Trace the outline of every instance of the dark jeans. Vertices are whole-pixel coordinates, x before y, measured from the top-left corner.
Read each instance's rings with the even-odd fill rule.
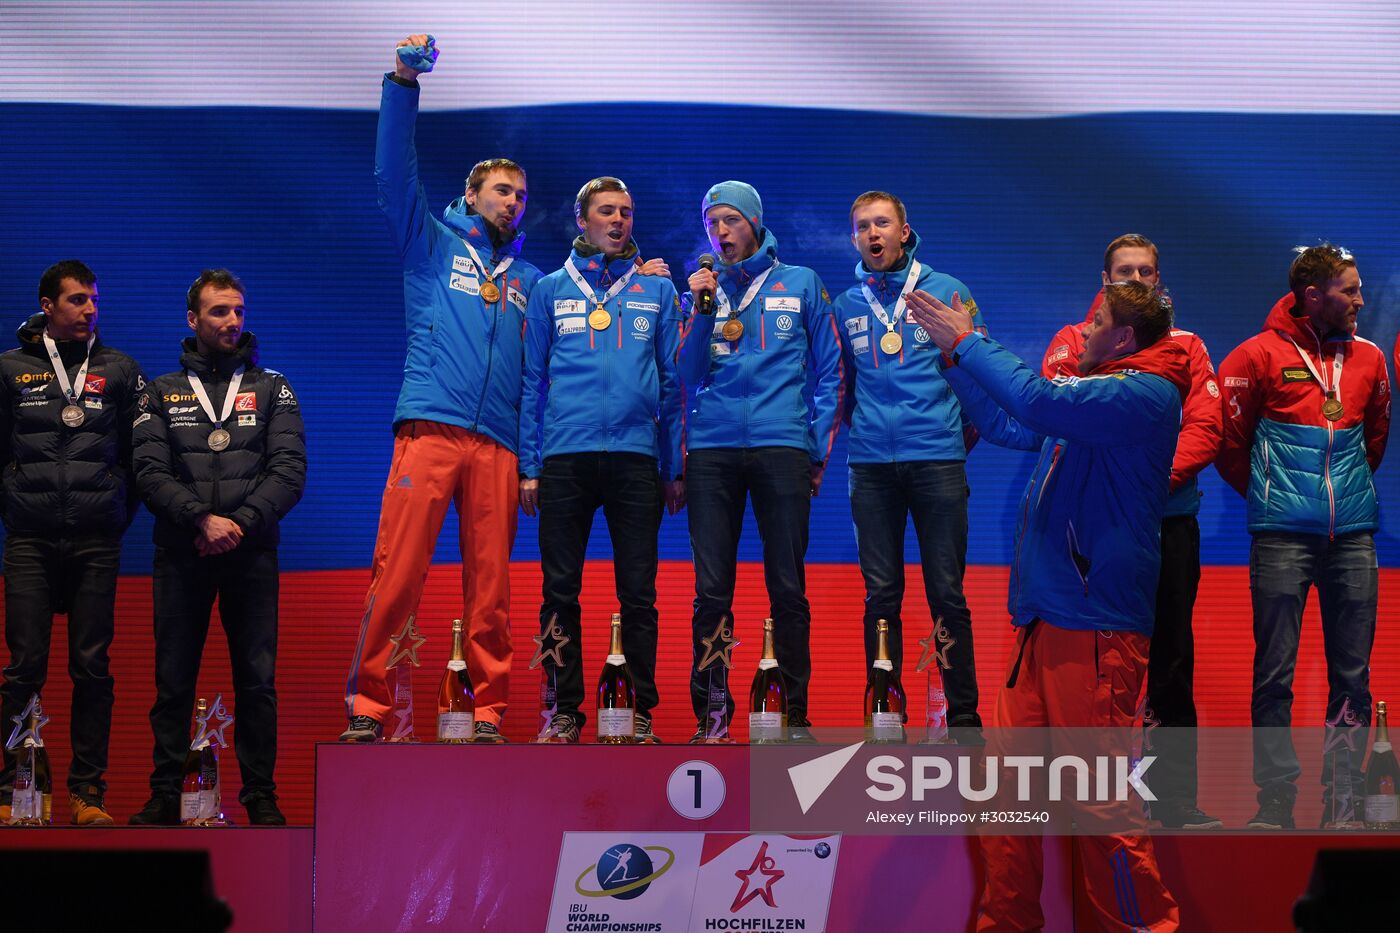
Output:
[[[939,666],[949,706],[950,725],[981,725],[970,613],[963,592],[968,534],[968,489],[963,461],[915,461],[898,463],[850,463],[849,486],[859,561],[866,588],[864,628],[866,671],[875,660],[878,620],[884,618],[889,624],[889,650],[897,675],[901,671],[903,643],[901,613],[905,589],[904,541],[908,516],[912,515],[920,553],[926,598],[934,621],[942,619],[941,631],[935,634]]]
[[[1330,801],[1337,775],[1350,776],[1350,790],[1365,793],[1361,766],[1365,751],[1365,731],[1370,725],[1372,698],[1369,688],[1369,661],[1375,633],[1378,592],[1377,556],[1371,532],[1338,535],[1333,541],[1319,534],[1255,533],[1251,547],[1250,572],[1255,648],[1251,710],[1254,739],[1254,776],[1262,800],[1271,795],[1293,801],[1300,769],[1290,734],[1292,689],[1304,605],[1310,585],[1317,585],[1329,686],[1326,719],[1329,729],[1327,742],[1350,739],[1351,749],[1324,755],[1323,769],[1324,799]]]
[[[774,651],[789,688],[788,715],[806,717],[810,673],[810,608],[805,595],[805,555],[808,542],[810,503],[810,462],[806,451],[787,447],[701,449],[688,451],[685,474],[690,537],[696,577],[696,594],[692,624],[693,650],[691,681],[692,705],[698,721],[721,714],[718,704],[720,690],[724,692],[723,722],[728,723],[735,706],[726,670],[718,663],[701,672],[697,669],[707,650],[702,640],[709,638],[732,606],[735,587],[738,547],[746,501],[750,497],[763,548],[764,575],[774,627]],[[716,706],[710,709],[712,695]]]
[[[228,643],[234,689],[233,741],[242,777],[241,801],[253,793],[272,792],[277,745],[277,700],[274,679],[277,639],[279,576],[277,550],[243,547],[222,555],[201,558],[192,552],[157,547],[154,559],[154,619],[156,650],[156,699],[149,716],[155,739],[151,785],[154,794],[179,794],[182,766],[191,738],[190,731],[201,659],[215,597]]]
[[[73,791],[92,785],[104,794],[113,701],[113,679],[109,672],[108,650],[113,636],[120,539],[106,536],[75,536],[56,539],[10,534],[4,546],[5,637],[10,656],[0,693],[0,745],[14,729],[10,717],[19,715],[34,693],[41,692],[46,682],[54,613],[68,614],[68,669],[73,685],[70,732],[72,755],[67,785]],[[15,763],[13,754],[5,750],[0,785],[6,798],[13,785]]]
[[[1165,806],[1196,807],[1197,798],[1197,716],[1193,693],[1194,651],[1192,616],[1200,579],[1200,532],[1195,515],[1166,517],[1161,528],[1161,569],[1156,601],[1155,625],[1150,645],[1147,691],[1147,716],[1155,725],[1150,734],[1154,753],[1159,756],[1154,769],[1153,791]]]
[[[613,547],[614,576],[622,624],[623,649],[636,691],[637,713],[649,715],[658,702],[655,675],[659,613],[655,610],[659,529],[664,501],[656,458],[636,453],[589,452],[548,457],[544,462],[539,491],[539,547],[543,576],[542,631],[555,616],[569,640],[560,651],[563,663],[556,672],[557,710],[583,716],[584,692],[580,595],[586,549],[596,510],[602,507]]]

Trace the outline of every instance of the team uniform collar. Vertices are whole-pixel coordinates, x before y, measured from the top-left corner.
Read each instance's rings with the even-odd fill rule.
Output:
[[[883,301],[895,298],[903,288],[913,264],[916,252],[921,242],[918,233],[911,228],[911,235],[904,247],[904,261],[899,269],[880,272],[875,272],[868,269],[861,259],[855,264],[855,274],[858,284],[867,286]]]
[[[518,230],[514,240],[496,247],[492,239],[486,223],[480,215],[470,212],[463,195],[454,201],[443,211],[443,223],[461,238],[472,244],[483,257],[489,252],[492,263],[508,257],[519,257],[525,237],[524,232]]]

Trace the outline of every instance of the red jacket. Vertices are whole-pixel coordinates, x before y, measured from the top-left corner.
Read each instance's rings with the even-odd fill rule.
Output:
[[[1219,386],[1206,346],[1198,335],[1184,330],[1174,329],[1168,335],[1188,353],[1191,386],[1183,405],[1181,429],[1172,465],[1167,516],[1196,514],[1199,510],[1199,494],[1196,484],[1196,476],[1215,459],[1222,437],[1222,415]],[[1101,289],[1092,302],[1083,324],[1070,324],[1060,329],[1049,345],[1042,364],[1042,375],[1050,379],[1058,375],[1079,376],[1078,363],[1084,347],[1083,326],[1092,322],[1094,314],[1103,301],[1103,293]]]
[[[1249,530],[1333,534],[1376,528],[1378,509],[1372,476],[1385,451],[1390,417],[1389,380],[1383,350],[1355,334],[1335,332],[1320,338],[1306,317],[1292,314],[1295,302],[1291,293],[1275,303],[1261,331],[1230,353],[1220,370],[1225,418],[1224,439],[1216,467],[1224,479],[1249,500]],[[1344,412],[1333,422],[1323,417],[1324,392],[1302,355],[1330,382],[1336,358],[1344,364],[1338,397]]]

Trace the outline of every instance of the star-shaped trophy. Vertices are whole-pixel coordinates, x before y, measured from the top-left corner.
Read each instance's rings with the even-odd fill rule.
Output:
[[[49,717],[43,712],[39,695],[36,691],[31,697],[27,705],[19,715],[11,717],[11,721],[15,723],[16,727],[4,746],[11,751],[17,750],[28,738],[37,747],[42,747],[43,743],[40,731],[49,721]],[[34,726],[30,728],[27,724],[32,714],[35,718]]]
[[[727,614],[723,614],[713,632],[700,641],[706,649],[696,669],[703,672],[718,661],[726,671],[732,668],[732,651],[740,642],[732,636],[732,618]]]
[[[700,640],[705,650],[697,666],[697,672],[710,671],[709,682],[706,690],[707,700],[705,745],[731,742],[729,734],[729,706],[728,677],[733,665],[732,651],[740,642],[733,637],[733,617],[726,613],[721,615],[713,632]]]
[[[927,637],[917,642],[923,650],[915,668],[915,672],[923,672],[928,669],[931,663],[936,659],[940,671],[949,669],[948,651],[956,644],[956,639],[951,638],[941,616],[934,619],[934,627]]]
[[[390,636],[390,640],[394,647],[386,663],[386,670],[397,667],[406,657],[413,667],[421,666],[417,655],[418,649],[428,640],[416,630],[416,614],[410,614],[404,626],[398,633]]]
[[[529,665],[529,669],[535,669],[549,659],[555,668],[563,666],[562,655],[562,650],[572,640],[564,632],[555,615],[551,617],[549,623],[544,631],[532,637],[537,646],[537,650]]]
[[[234,722],[234,717],[226,711],[222,701],[222,695],[218,694],[209,705],[203,717],[196,716],[197,727],[196,736],[190,747],[198,748],[206,741],[225,749],[229,746],[223,732]]]

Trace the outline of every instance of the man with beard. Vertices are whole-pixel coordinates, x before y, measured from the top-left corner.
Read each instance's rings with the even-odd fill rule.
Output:
[[[856,198],[851,210],[852,241],[860,254],[855,285],[835,299],[834,311],[840,329],[848,383],[850,498],[860,565],[866,588],[864,627],[866,670],[870,671],[876,655],[878,619],[888,621],[890,655],[896,674],[901,668],[906,523],[911,515],[918,541],[926,598],[934,623],[935,655],[947,694],[950,734],[960,741],[980,743],[980,721],[971,620],[963,589],[968,533],[968,490],[965,463],[967,450],[977,435],[966,428],[958,401],[943,378],[940,355],[927,334],[907,317],[906,296],[916,288],[949,302],[954,292],[969,296],[964,284],[921,263],[914,255],[921,240],[907,222],[903,201],[888,192],[869,191]],[[963,300],[979,330],[986,330],[971,296]]]
[[[575,218],[580,233],[563,268],[541,280],[532,292],[526,314],[524,378],[520,430],[520,500],[526,515],[539,514],[539,548],[543,576],[542,633],[548,636],[557,624],[562,631],[558,664],[548,674],[556,677],[556,707],[538,742],[576,744],[585,720],[579,595],[587,544],[595,513],[602,507],[613,545],[613,567],[622,625],[623,652],[636,690],[634,723],[598,723],[598,737],[656,743],[651,714],[658,701],[655,679],[658,621],[655,607],[659,528],[664,500],[673,515],[683,504],[681,394],[675,368],[680,333],[679,300],[661,259],[642,264],[632,233],[634,203],[620,179],[604,176],[585,183],[575,201]]]
[[[717,271],[702,267],[688,279],[693,310],[683,336],[680,360],[681,381],[696,392],[687,426],[685,478],[696,580],[691,691],[698,726],[692,742],[727,738],[734,705],[722,664],[710,663],[728,638],[740,532],[747,498],[751,497],[763,548],[764,573],[774,627],[776,659],[788,685],[788,724],[792,740],[811,741],[807,707],[810,672],[810,607],[805,594],[805,566],[811,498],[817,494],[840,422],[842,381],[840,345],[827,293],[814,271],[778,261],[776,237],[763,225],[763,208],[757,190],[742,181],[725,181],[710,188],[702,201],[702,217],[711,246],[719,255]],[[809,376],[814,384],[810,403],[807,396]]]
[[[72,823],[79,825],[111,824],[113,820],[104,808],[105,780],[114,694],[107,653],[112,640],[121,540],[137,505],[131,472],[131,426],[145,379],[136,361],[103,343],[97,334],[99,294],[96,277],[84,263],[70,259],[47,268],[39,281],[39,311],[18,329],[19,347],[0,355],[0,464],[3,468],[5,637],[10,656],[0,693],[0,746],[10,737],[13,721],[46,684],[53,615],[68,614],[68,670],[73,683],[70,731],[73,756],[67,780]],[[16,763],[14,752],[5,746],[0,783],[0,824],[9,818]]]
[[[234,742],[242,779],[240,798],[253,825],[283,825],[273,778],[277,747],[277,698],[275,686],[278,611],[280,522],[303,494],[307,465],[299,403],[285,376],[259,366],[257,341],[245,324],[245,289],[240,280],[226,269],[205,270],[189,289],[187,320],[195,335],[182,342],[181,369],[149,383],[134,422],[134,468],[142,496],[156,518],[153,580],[156,694],[150,717],[155,743],[150,800],[129,822],[140,826],[179,823],[181,782],[202,652],[215,599],[228,642],[237,721]]]
[[[1197,517],[1201,497],[1195,477],[1213,461],[1220,446],[1222,416],[1218,383],[1204,341],[1194,333],[1174,327],[1168,336],[1186,349],[1190,358],[1192,387],[1183,407],[1182,424],[1170,475],[1170,494],[1162,527],[1162,559],[1150,653],[1145,716],[1152,750],[1158,755],[1153,790],[1158,799],[1151,804],[1151,816],[1167,828],[1208,829],[1221,827],[1222,822],[1200,810],[1197,804],[1197,717],[1193,694],[1194,658],[1192,615],[1200,578],[1200,533]],[[1138,281],[1161,290],[1157,247],[1144,236],[1129,233],[1113,239],[1105,250],[1101,282]],[[1046,378],[1077,375],[1084,337],[1103,298],[1100,290],[1082,324],[1065,325],[1051,342],[1041,366]]]
[[[1291,829],[1300,768],[1290,735],[1292,690],[1304,606],[1311,586],[1318,590],[1329,690],[1325,719],[1329,728],[1322,772],[1325,823],[1356,824],[1355,801],[1365,793],[1362,771],[1365,733],[1371,717],[1370,660],[1376,625],[1378,574],[1374,535],[1380,515],[1373,477],[1386,447],[1390,415],[1389,383],[1383,351],[1356,333],[1357,315],[1364,304],[1356,261],[1346,249],[1326,243],[1300,250],[1289,271],[1290,292],[1274,304],[1261,331],[1230,353],[1219,368],[1224,392],[1224,439],[1216,466],[1222,477],[1247,500],[1247,521],[1251,535],[1250,576],[1255,647],[1251,709],[1259,809],[1247,824],[1258,829]]]
[[[400,41],[393,69],[383,82],[375,161],[379,199],[402,263],[409,350],[394,419],[395,447],[383,496],[371,578],[346,689],[348,724],[341,741],[377,741],[393,708],[396,671],[386,668],[393,639],[404,637],[417,606],[449,503],[458,511],[468,672],[476,698],[474,741],[503,743],[500,726],[506,707],[512,653],[509,630],[509,558],[515,533],[518,496],[517,442],[522,368],[522,328],[528,295],[541,273],[517,259],[524,237],[517,230],[527,199],[525,171],[509,159],[482,160],[468,174],[465,193],[435,219],[419,177],[414,135],[421,74],[431,70],[438,51],[431,36],[419,34]]]

